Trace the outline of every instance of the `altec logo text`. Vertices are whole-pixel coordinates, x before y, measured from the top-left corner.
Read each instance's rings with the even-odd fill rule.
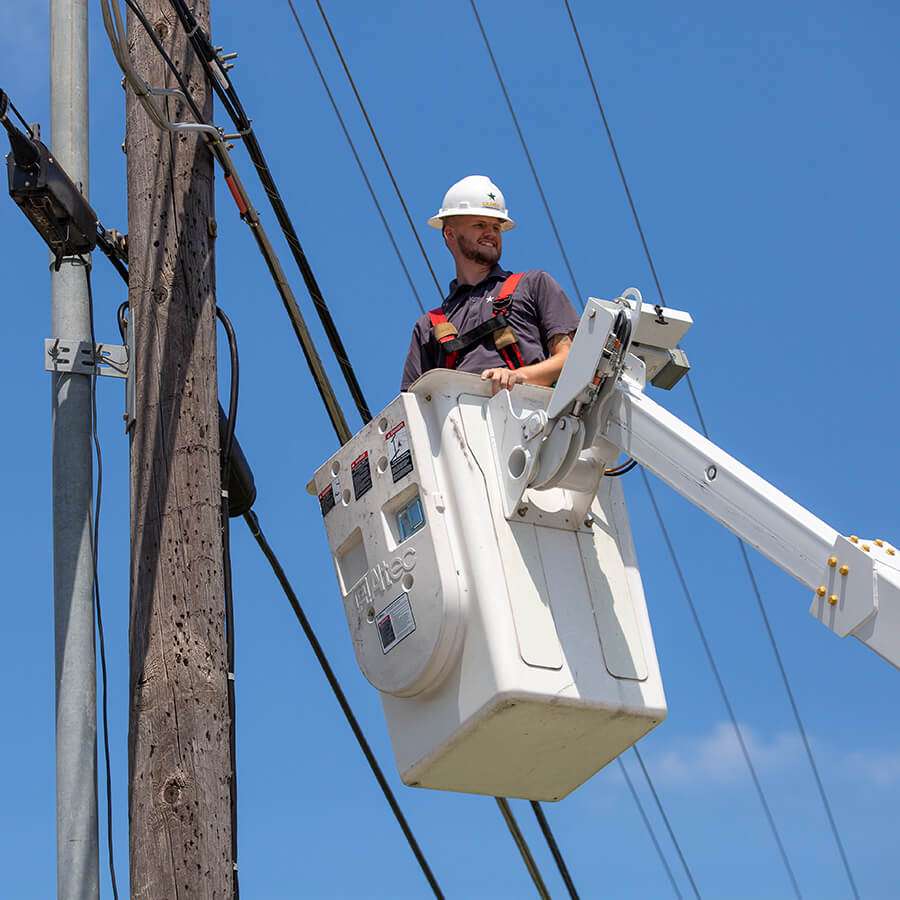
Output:
[[[355,586],[352,592],[357,608],[361,609],[370,603],[373,597],[382,594],[405,574],[410,572],[414,569],[416,561],[416,552],[414,548],[407,548],[402,555],[398,555],[388,562],[384,561],[371,568]]]

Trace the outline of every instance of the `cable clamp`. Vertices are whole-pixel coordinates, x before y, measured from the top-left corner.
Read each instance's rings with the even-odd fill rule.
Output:
[[[99,343],[92,346],[90,341],[69,340],[57,337],[44,339],[44,368],[46,372],[106,376],[126,379],[129,374],[129,362],[127,348],[123,345]]]
[[[233,681],[231,682],[235,681],[235,674],[232,672],[227,672],[228,680]]]
[[[221,489],[220,491],[222,499],[226,499],[229,497],[229,493],[227,489]]]

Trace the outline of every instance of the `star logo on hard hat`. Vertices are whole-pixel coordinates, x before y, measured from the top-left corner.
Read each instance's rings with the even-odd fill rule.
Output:
[[[487,196],[492,200],[496,200],[496,195],[493,193],[489,193]]]

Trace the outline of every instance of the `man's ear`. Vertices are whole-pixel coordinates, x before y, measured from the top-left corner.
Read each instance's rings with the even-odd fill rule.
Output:
[[[446,245],[449,249],[451,246],[450,235],[453,233],[450,225],[445,222],[442,227],[442,234]]]

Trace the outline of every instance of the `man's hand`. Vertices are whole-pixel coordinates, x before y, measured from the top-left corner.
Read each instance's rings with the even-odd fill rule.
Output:
[[[525,376],[518,371],[503,367],[486,369],[481,375],[481,380],[490,381],[493,395],[504,389],[511,390],[515,384],[524,383],[526,380]]]

